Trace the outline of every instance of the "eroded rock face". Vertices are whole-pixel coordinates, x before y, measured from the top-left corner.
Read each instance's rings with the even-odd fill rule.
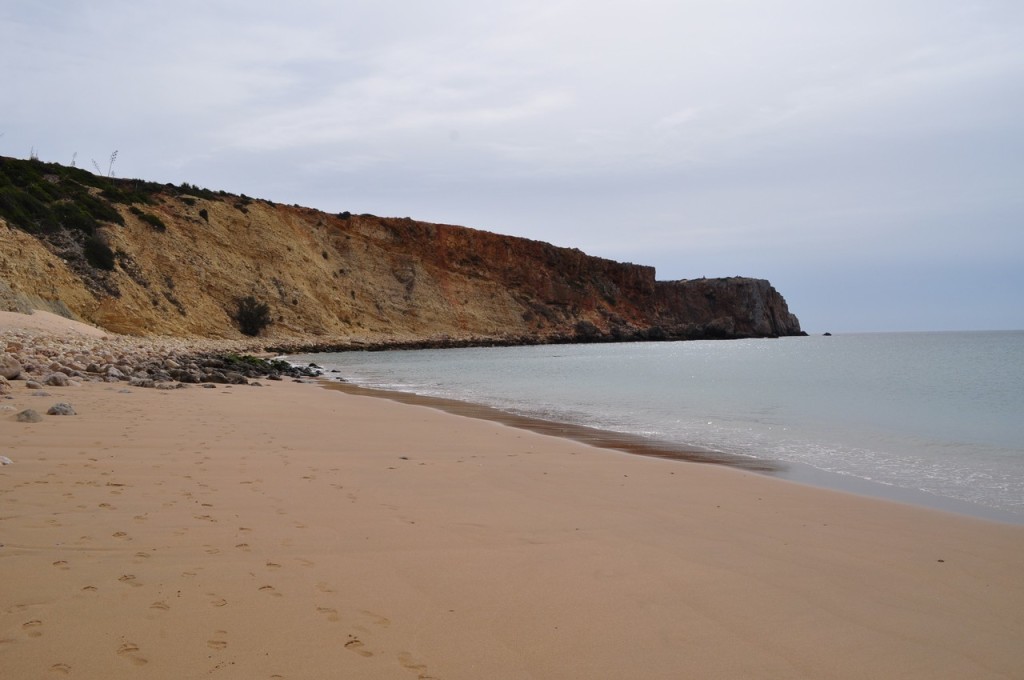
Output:
[[[767,281],[739,278],[657,282],[654,268],[588,256],[579,250],[462,227],[367,215],[333,214],[229,196],[190,196],[171,189],[154,195],[146,210],[161,219],[167,230],[157,231],[131,214],[127,206],[113,205],[125,219],[125,225],[102,230],[118,257],[114,271],[86,274],[71,268],[43,242],[0,221],[0,282],[23,299],[69,309],[83,319],[113,332],[126,334],[241,338],[234,317],[237,299],[250,295],[269,305],[272,324],[264,333],[277,342],[315,339],[323,345],[353,343],[534,342],[799,335],[799,323]]]
[[[657,316],[666,330],[674,337],[716,338],[749,337],[776,337],[802,334],[798,319],[790,312],[784,299],[766,280],[736,277],[721,279],[701,279],[658,283],[656,297]]]

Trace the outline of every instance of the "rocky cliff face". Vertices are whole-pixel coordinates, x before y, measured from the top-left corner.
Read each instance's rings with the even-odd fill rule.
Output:
[[[461,227],[366,215],[334,214],[198,189],[102,178],[50,164],[0,158],[0,169],[7,172],[6,186],[0,186],[0,308],[43,308],[74,315],[111,331],[137,335],[240,337],[233,317],[239,297],[251,295],[269,305],[273,323],[264,333],[276,342],[303,345],[524,343],[576,340],[756,337],[800,334],[799,322],[767,281],[739,278],[657,282],[652,267],[614,262],[545,243]],[[40,207],[19,197],[19,185],[46,183]],[[78,205],[98,221],[76,217],[77,232],[60,219]],[[104,200],[112,215],[90,204]],[[103,245],[109,247],[110,261],[102,260]],[[32,207],[13,212],[9,205]]]

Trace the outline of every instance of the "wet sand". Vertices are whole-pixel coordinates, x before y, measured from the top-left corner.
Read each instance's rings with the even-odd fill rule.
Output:
[[[621,454],[581,443],[423,407],[295,383],[161,391],[98,383],[51,389],[43,398],[14,380],[13,400],[0,401],[0,453],[15,461],[0,468],[0,677],[161,678],[795,678],[1016,678],[1024,664],[1024,528],[814,488],[727,467]],[[14,412],[59,401],[72,402],[78,416],[45,416],[41,423],[16,423]]]

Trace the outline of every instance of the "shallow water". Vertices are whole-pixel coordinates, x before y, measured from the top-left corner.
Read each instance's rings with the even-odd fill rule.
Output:
[[[791,464],[794,478],[867,492],[873,487],[889,487],[891,497],[942,507],[944,498],[950,500],[949,508],[1024,523],[1024,332],[858,334],[769,340],[707,341],[339,353],[290,357],[295,363],[313,361],[357,385],[474,402],[526,416],[593,427],[713,451]]]

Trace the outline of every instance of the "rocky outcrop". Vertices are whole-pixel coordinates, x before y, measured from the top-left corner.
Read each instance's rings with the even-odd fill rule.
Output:
[[[0,171],[8,171],[8,189],[43,176],[47,190],[33,195],[56,197],[36,211],[50,226],[45,229],[17,223],[18,212],[0,218],[0,304],[8,309],[43,308],[84,320],[121,334],[241,338],[234,317],[238,299],[249,295],[269,305],[272,323],[264,335],[281,346],[441,345],[683,338],[756,337],[800,334],[800,324],[768,281],[737,278],[658,282],[652,267],[611,261],[546,243],[455,226],[368,215],[332,214],[200,189],[103,178],[49,164],[0,158]],[[76,200],[98,215],[94,224],[79,216],[80,231],[68,230],[44,209],[63,205],[51,215],[63,215]],[[97,208],[91,200],[108,202]]]

